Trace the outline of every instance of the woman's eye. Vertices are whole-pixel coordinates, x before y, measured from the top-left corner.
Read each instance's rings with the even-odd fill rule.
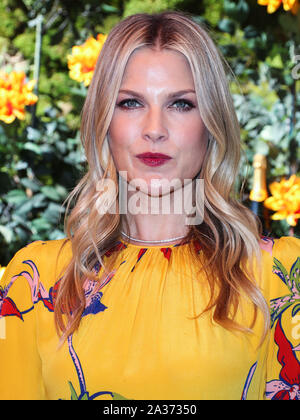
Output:
[[[189,111],[193,108],[195,108],[195,105],[191,102],[187,100],[181,99],[182,100],[177,100],[172,103],[171,107],[175,108],[176,111],[183,112]],[[128,98],[130,99],[125,99],[119,102],[117,105],[120,108],[127,110],[140,108],[142,106],[136,99]]]
[[[134,99],[126,99],[121,101],[117,104],[117,106],[122,108],[127,109],[137,108],[138,106],[135,105],[140,105],[138,101]]]
[[[181,111],[189,111],[193,108],[195,108],[194,104],[189,101],[185,100],[177,100],[171,105],[174,106],[176,110]]]

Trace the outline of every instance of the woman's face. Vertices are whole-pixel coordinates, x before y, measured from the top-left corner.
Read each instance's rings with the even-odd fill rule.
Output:
[[[126,171],[127,182],[134,184],[136,179],[143,179],[146,186],[144,193],[154,195],[162,193],[162,179],[172,182],[179,179],[183,185],[184,180],[191,180],[198,174],[202,165],[207,146],[207,130],[200,116],[191,69],[185,57],[180,53],[170,50],[154,51],[146,46],[133,53],[128,62],[122,81],[109,131],[109,143],[114,162],[118,172]],[[137,156],[146,153],[156,153],[167,155],[168,159],[141,158]]]

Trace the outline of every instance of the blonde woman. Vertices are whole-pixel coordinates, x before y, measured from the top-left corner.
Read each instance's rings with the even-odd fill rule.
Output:
[[[240,148],[239,127],[228,88],[225,63],[207,31],[186,14],[178,12],[166,12],[154,15],[139,14],[128,17],[115,26],[109,35],[101,52],[83,109],[81,135],[88,163],[88,171],[69,197],[65,239],[54,241],[35,241],[18,252],[7,267],[1,283],[0,354],[1,359],[0,398],[29,399],[101,399],[162,400],[241,399],[299,399],[300,366],[299,361],[299,240],[287,236],[276,240],[261,237],[254,215],[234,198],[234,184],[239,164]]]

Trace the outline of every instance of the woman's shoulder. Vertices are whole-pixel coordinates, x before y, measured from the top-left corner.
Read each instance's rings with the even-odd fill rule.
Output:
[[[300,239],[290,236],[283,236],[279,238],[266,237],[262,236],[260,242],[260,248],[271,256],[277,258],[292,259],[300,256]]]
[[[46,266],[51,269],[55,263],[55,262],[60,263],[65,260],[71,256],[71,244],[69,239],[63,238],[64,239],[41,241],[43,240],[38,240],[30,243],[19,250],[16,253],[10,262],[8,266],[12,263],[28,261],[32,261],[37,264],[41,267]],[[50,262],[51,266],[48,266]]]
[[[52,313],[54,300],[60,276],[64,268],[69,261],[71,256],[71,247],[69,241],[65,239],[60,240],[40,241],[35,241],[20,249],[16,253],[7,266],[1,279],[0,286],[0,319],[4,316],[15,316],[22,319],[24,314],[30,312],[40,301]]]
[[[30,243],[17,251],[7,266],[1,280],[1,284],[14,282],[18,277],[29,278],[35,278],[37,281],[45,283],[45,288],[53,284],[56,280],[62,270],[71,259],[72,253],[70,241],[66,238],[46,241],[38,240]]]
[[[264,274],[263,285],[264,290],[269,292],[269,296],[271,299],[283,295],[287,295],[291,293],[300,293],[300,239],[288,236],[284,236],[276,239],[267,237],[262,237],[260,246],[263,251],[263,270]]]

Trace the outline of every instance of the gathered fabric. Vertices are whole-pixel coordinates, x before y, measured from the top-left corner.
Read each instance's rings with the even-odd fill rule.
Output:
[[[263,317],[259,313],[252,332],[230,331],[213,321],[213,309],[203,313],[209,301],[210,291],[205,274],[195,262],[195,255],[201,257],[201,245],[196,241],[165,247],[136,245],[119,240],[103,257],[104,264],[114,257],[113,271],[104,278],[100,262],[93,267],[101,283],[86,279],[84,283],[86,303],[79,327],[60,348],[54,321],[54,303],[60,280],[59,275],[72,256],[70,243],[59,253],[63,240],[33,242],[18,252],[10,262],[1,280],[0,297],[0,399],[102,399],[109,400],[122,398],[135,400],[300,399],[300,320],[300,240],[292,237],[284,237],[279,239],[261,238],[263,269],[258,285],[270,307],[271,327],[263,344],[259,346],[264,327]],[[249,326],[253,318],[253,304],[247,299],[242,297],[236,319],[242,325]]]

